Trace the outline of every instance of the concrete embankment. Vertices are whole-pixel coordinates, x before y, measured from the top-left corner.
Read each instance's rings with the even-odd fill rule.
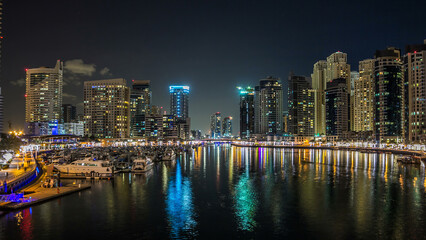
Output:
[[[84,184],[82,185],[77,185],[65,186],[57,188],[39,188],[34,192],[29,193],[25,195],[25,202],[7,202],[0,204],[0,210],[15,210],[28,207],[44,202],[57,198],[77,192],[79,192],[90,188],[92,186],[89,184]]]
[[[422,157],[426,155],[421,151],[409,150],[394,149],[380,148],[369,148],[355,147],[333,146],[321,146],[299,145],[259,145],[261,144],[255,145],[249,145],[233,143],[232,142],[231,146],[241,147],[264,148],[278,148],[301,149],[315,149],[332,150],[336,150],[359,151],[367,151],[381,153],[390,153],[394,154],[411,155],[420,156]]]

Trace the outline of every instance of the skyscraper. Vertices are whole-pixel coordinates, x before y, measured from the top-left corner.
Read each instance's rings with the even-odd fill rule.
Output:
[[[151,103],[152,93],[150,87],[150,80],[132,80],[132,84],[130,96],[130,103],[131,115],[136,115],[145,114],[148,108],[150,107]]]
[[[375,137],[378,142],[401,142],[403,134],[402,130],[403,114],[403,77],[401,55],[400,50],[392,47],[382,50],[377,50],[375,54],[375,69],[374,73],[375,79]]]
[[[259,85],[255,87],[255,132],[262,135],[279,136],[282,134],[283,122],[283,107],[282,86],[278,78],[274,78],[269,76],[265,79],[261,79]]]
[[[325,99],[326,79],[327,63],[325,60],[321,60],[314,64],[313,73],[311,74],[312,82],[312,87],[314,91],[314,109],[315,107],[314,114],[315,118],[314,123],[314,131],[316,135],[325,135]]]
[[[62,97],[63,85],[63,64],[59,59],[54,68],[48,68],[44,67],[29,69],[26,70],[26,123],[40,122],[59,121],[61,116]]]
[[[178,119],[182,119],[184,120],[189,117],[188,110],[188,106],[189,90],[190,90],[189,86],[171,86],[169,87],[170,97],[170,113]]]
[[[130,111],[129,107],[130,95],[129,87],[127,87],[125,79],[121,78],[116,79],[88,81],[84,82],[84,109],[85,135],[92,136],[99,138],[125,138],[129,137],[130,125]]]
[[[343,78],[338,78],[327,83],[326,96],[326,132],[327,136],[338,136],[339,138],[343,137],[344,133],[349,131],[349,99],[350,95],[348,90],[347,79]]]
[[[315,118],[314,122],[315,134],[322,135],[326,133],[326,114],[325,97],[326,83],[338,78],[343,78],[347,79],[348,89],[350,89],[350,66],[347,62],[347,54],[339,51],[328,56],[326,60],[320,60],[314,64],[313,72],[311,76],[312,78],[312,87],[315,93],[314,100],[315,98],[315,105],[314,103],[315,110],[314,112]]]
[[[289,110],[288,119],[288,130],[290,134],[297,136],[314,136],[315,132],[314,124],[315,112],[314,104],[315,102],[315,92],[311,89],[311,85],[305,76],[296,76],[290,73],[288,80],[288,106]]]
[[[335,79],[340,78],[344,78],[346,79],[348,94],[353,95],[351,92],[351,75],[350,66],[347,62],[347,54],[339,51],[332,54],[328,57],[327,58],[327,63],[326,82],[329,82]],[[353,120],[351,109],[349,109],[350,113],[349,112],[350,115],[348,121]],[[353,122],[354,121],[350,122],[350,130],[354,129],[353,128]],[[349,105],[353,105],[351,99]]]
[[[144,127],[144,123],[140,122],[144,119],[141,115],[146,115],[149,108],[151,104],[151,98],[152,94],[150,88],[150,80],[132,80],[132,86],[130,96],[130,123],[131,129],[130,133],[131,137],[143,137],[142,133],[145,129],[140,129]]]
[[[189,96],[190,86],[169,86],[170,100],[170,110],[171,114],[176,118],[176,122],[178,129],[178,137],[181,139],[190,139],[190,127],[189,106]]]
[[[254,132],[255,111],[254,102],[254,89],[250,87],[243,88],[239,87],[238,86],[240,98],[240,137],[243,138],[249,138]]]
[[[350,66],[347,62],[347,54],[339,51],[332,54],[328,57],[327,58],[326,82],[329,82],[335,80],[333,79],[341,78],[345,78],[347,82],[348,86],[348,89],[350,89]]]
[[[0,73],[1,71],[1,51],[3,35],[2,30],[2,20],[3,16],[2,12],[3,4],[3,0],[0,0]],[[3,100],[1,84],[0,87],[0,133],[4,132],[3,131]],[[2,83],[1,78],[0,80],[0,84]]]
[[[407,131],[405,134],[407,142],[414,143],[424,143],[426,140],[426,77],[426,38],[424,44],[410,45],[406,46],[406,53],[404,56],[404,79],[405,83],[404,87],[405,105],[405,118],[406,116],[404,127]]]
[[[222,136],[226,138],[232,137],[232,118],[230,115],[229,117],[225,117],[222,122]]]
[[[354,131],[354,125],[355,127],[354,118],[354,106],[355,82],[357,82],[358,81],[360,76],[358,71],[351,71],[350,74],[350,85],[348,89],[350,96],[349,114],[350,118],[349,120],[350,124],[350,131]]]
[[[375,59],[367,59],[359,62],[359,76],[358,80],[355,80],[354,85],[354,131],[358,132],[362,132],[373,131],[374,123],[374,65]]]
[[[211,138],[212,138],[216,139],[221,137],[221,113],[219,112],[217,112],[212,115],[211,114],[210,122],[210,126]]]
[[[61,108],[61,115],[62,123],[67,123],[76,122],[77,118],[76,114],[77,114],[76,108],[77,107],[71,104],[63,104]]]

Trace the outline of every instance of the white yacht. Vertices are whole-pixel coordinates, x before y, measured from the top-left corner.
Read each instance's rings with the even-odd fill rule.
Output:
[[[165,161],[171,161],[176,160],[176,155],[173,149],[167,149],[164,153],[162,157],[162,160]]]
[[[130,170],[134,173],[144,173],[150,171],[153,167],[153,163],[150,158],[146,157],[147,158],[138,158],[133,161],[132,170]]]
[[[83,160],[77,160],[69,164],[59,165],[54,165],[55,168],[62,173],[74,174],[97,175],[106,175],[113,174],[113,166],[107,161],[97,160],[99,161],[94,161],[89,158],[87,158]]]

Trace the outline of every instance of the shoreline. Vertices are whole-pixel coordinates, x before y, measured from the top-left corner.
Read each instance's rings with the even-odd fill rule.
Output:
[[[299,145],[292,145],[294,146],[286,145],[250,145],[234,143],[231,143],[232,146],[241,147],[264,148],[276,148],[299,149],[310,149],[333,150],[337,150],[360,151],[370,151],[378,153],[387,153],[407,155],[411,155],[423,157],[426,157],[425,153],[420,151],[410,150],[391,149],[373,148],[354,147],[334,146],[321,146]]]

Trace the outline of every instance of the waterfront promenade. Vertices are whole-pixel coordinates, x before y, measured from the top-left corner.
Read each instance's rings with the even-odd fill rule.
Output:
[[[29,165],[25,164],[25,167],[19,169],[15,168],[10,168],[1,170],[0,173],[0,180],[2,184],[5,180],[7,181],[11,181],[22,176],[28,172],[33,171],[36,166],[35,162],[33,161],[31,161]]]
[[[16,160],[14,163],[15,167],[6,169],[0,171],[0,192],[5,192],[3,191],[9,192],[24,187],[29,183],[35,178],[36,178],[38,174],[37,163],[35,159],[31,156],[24,156],[23,160],[18,162]]]
[[[234,142],[230,144],[233,146],[240,147],[268,148],[282,148],[305,149],[316,149],[333,150],[337,150],[360,151],[368,151],[382,153],[387,153],[407,155],[411,155],[418,156],[424,158],[426,155],[424,151],[405,149],[381,148],[360,147],[350,146],[335,146],[313,145],[302,144],[298,145],[280,145],[262,144],[264,143],[259,144],[251,143],[253,144],[236,143]]]

